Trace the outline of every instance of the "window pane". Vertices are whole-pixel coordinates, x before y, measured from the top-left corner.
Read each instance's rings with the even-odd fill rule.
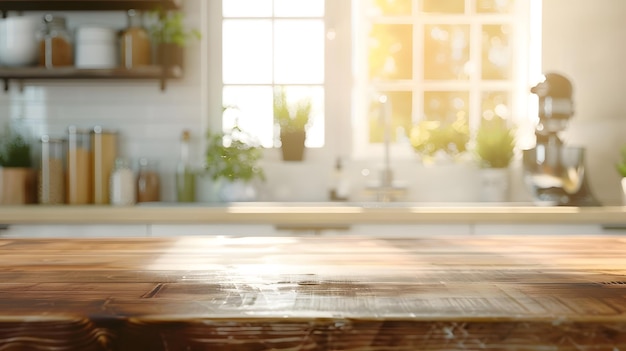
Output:
[[[271,21],[267,20],[225,20],[223,23],[223,79],[225,84],[250,84],[255,83],[260,84],[264,83],[269,85],[272,81],[272,28]]]
[[[412,92],[403,91],[401,92],[383,92],[387,96],[388,100],[391,105],[391,125],[390,134],[392,143],[398,141],[398,136],[407,136],[412,124]],[[385,129],[383,109],[379,101],[372,101],[369,113],[369,129],[370,135],[369,137],[370,143],[382,143],[384,140],[384,133]]]
[[[423,0],[423,12],[430,13],[460,14],[463,14],[465,6],[464,7],[465,0]]]
[[[322,84],[324,81],[324,23],[320,20],[277,20],[275,23],[275,54],[274,58],[275,80],[277,84]]]
[[[404,25],[374,24],[369,39],[369,73],[371,79],[412,79],[412,44],[413,40],[412,29],[413,25]]]
[[[509,38],[509,26],[505,25],[483,25],[482,50],[482,79],[489,80],[498,80],[507,79],[511,77],[512,63],[511,50]]]
[[[222,3],[222,8],[223,16],[227,18],[230,17],[270,17],[272,14],[272,0],[224,0]],[[215,0],[208,0],[213,1]]]
[[[324,0],[274,0],[274,15],[277,17],[324,17]]]
[[[424,37],[424,78],[428,80],[463,80],[468,79],[469,59],[469,25],[426,25]]]
[[[257,138],[263,147],[273,147],[273,133],[274,129],[273,122],[273,90],[271,86],[225,86],[223,90],[223,106],[228,107],[233,107],[225,112],[222,120],[223,130],[230,130],[237,122],[244,131]]]
[[[469,114],[469,92],[465,91],[428,91],[424,93],[424,117],[428,120],[450,123],[454,122],[458,118],[468,118]]]
[[[505,91],[494,91],[490,92],[484,92],[482,95],[482,111],[481,115],[483,118],[490,119],[497,116],[504,119],[508,119],[510,115],[509,97],[509,93]]]
[[[379,16],[381,15],[386,16],[409,15],[412,13],[412,0],[369,0],[372,2],[369,6],[370,10],[370,15],[375,16]]]
[[[476,5],[476,13],[509,13],[513,11],[514,0],[477,0]]]
[[[325,128],[324,113],[324,88],[321,86],[284,86],[285,95],[289,106],[296,106],[298,102],[304,99],[310,99],[312,104],[309,127],[307,130],[305,145],[307,148],[320,147],[324,146],[324,132]],[[274,146],[279,147],[280,143],[279,133],[280,129],[276,127],[274,130]]]

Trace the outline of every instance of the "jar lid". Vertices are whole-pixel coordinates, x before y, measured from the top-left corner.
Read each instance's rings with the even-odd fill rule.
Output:
[[[88,129],[82,128],[78,128],[77,126],[71,125],[69,126],[68,127],[68,134],[86,134],[90,132]]]
[[[52,138],[48,135],[42,135],[40,139],[41,142],[44,143],[62,143],[66,141],[65,139],[61,138]]]
[[[94,126],[94,127],[91,131],[92,134],[117,134],[118,132],[114,130],[106,130],[104,129],[100,126]]]

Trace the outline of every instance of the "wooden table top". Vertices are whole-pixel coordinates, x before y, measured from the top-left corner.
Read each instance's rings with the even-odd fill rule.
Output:
[[[109,239],[0,239],[0,350],[419,350],[514,350],[544,348],[548,350],[626,350],[626,237],[538,236],[529,237],[497,236],[455,236],[382,239],[351,237],[202,237]]]

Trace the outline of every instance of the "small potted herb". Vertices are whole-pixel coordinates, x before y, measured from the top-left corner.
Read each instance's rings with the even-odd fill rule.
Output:
[[[20,204],[34,203],[36,198],[35,185],[36,177],[31,154],[31,146],[23,136],[13,129],[7,126],[4,133],[0,138],[0,204],[9,204],[13,205]]]
[[[299,101],[294,105],[289,105],[284,89],[280,89],[275,93],[273,104],[275,122],[280,128],[280,137],[283,160],[288,161],[301,161],[304,155],[306,135],[307,130],[310,124],[310,119],[312,103],[310,99],[303,99]]]
[[[508,168],[514,156],[515,142],[515,133],[514,129],[508,126],[506,120],[499,117],[491,119],[482,119],[481,124],[477,131],[475,141],[475,153],[479,161],[482,197],[482,201],[490,201],[503,202],[508,200],[509,180],[509,175]]]
[[[183,55],[184,47],[188,45],[189,41],[193,39],[200,39],[202,34],[196,29],[188,29],[185,25],[185,18],[183,13],[179,11],[167,11],[160,7],[150,13],[156,19],[149,29],[153,42],[157,48],[157,64],[161,64],[168,67],[178,67],[182,69],[184,60]]]
[[[422,161],[426,164],[434,163],[437,159],[446,158],[454,160],[466,152],[470,137],[467,119],[463,118],[459,118],[451,123],[445,123],[440,121],[422,120],[411,129],[410,138],[410,142],[415,152],[420,156]]]
[[[262,155],[262,148],[251,141],[249,136],[236,125],[229,133],[220,133],[209,130],[206,135],[205,166],[206,173],[215,186],[219,200],[227,202],[238,201],[250,201],[256,199],[256,190],[255,181],[265,181],[265,172],[259,165]]]

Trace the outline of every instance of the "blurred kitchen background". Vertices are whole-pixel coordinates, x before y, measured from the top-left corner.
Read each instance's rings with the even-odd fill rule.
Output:
[[[181,133],[190,131],[189,157],[195,170],[204,167],[207,130],[228,131],[235,119],[265,146],[260,164],[266,179],[258,184],[256,201],[327,201],[336,182],[336,162],[340,159],[349,201],[372,200],[372,194],[365,191],[371,183],[380,182],[385,165],[385,150],[380,136],[367,128],[383,128],[375,125],[369,100],[374,92],[384,91],[392,98],[394,114],[404,112],[403,122],[393,125],[389,164],[406,201],[447,202],[480,202],[479,168],[469,150],[464,161],[424,164],[409,144],[410,130],[397,128],[403,123],[416,124],[419,120],[431,118],[432,110],[467,111],[471,133],[475,132],[485,108],[483,92],[502,92],[503,115],[517,128],[517,153],[510,167],[510,201],[532,200],[522,176],[520,149],[533,147],[533,132],[537,117],[537,102],[529,93],[546,72],[560,72],[572,80],[575,113],[562,137],[567,144],[585,146],[587,179],[594,194],[604,204],[621,204],[620,176],[615,169],[620,149],[626,142],[626,103],[621,95],[626,63],[626,2],[622,0],[589,0],[395,1],[354,1],[342,0],[314,1],[274,0],[275,6],[285,5],[288,20],[282,33],[274,35],[277,51],[283,39],[293,61],[316,57],[325,60],[325,72],[301,65],[289,71],[287,59],[270,55],[273,41],[261,38],[272,23],[271,1],[185,0],[182,7],[186,27],[199,30],[201,40],[191,40],[186,47],[182,79],[168,79],[163,90],[157,80],[10,80],[7,92],[0,92],[0,123],[9,122],[26,132],[36,146],[39,136],[66,137],[68,125],[86,128],[97,126],[118,132],[119,152],[135,167],[141,157],[159,161],[161,201],[176,202],[175,173],[181,157]],[[273,87],[284,84],[307,89],[294,90],[296,94],[313,96],[314,128],[309,134],[303,161],[283,161],[271,112]],[[376,80],[375,63],[369,63],[370,71],[359,57],[368,57],[368,34],[378,31],[399,41],[385,47],[398,65],[408,65],[400,59],[408,52],[409,77],[401,77],[408,69],[385,72],[393,60],[387,59],[378,64],[384,78],[398,80],[395,85]],[[70,32],[82,26],[105,26],[122,30],[128,25],[125,11],[55,12],[65,15]],[[443,64],[453,67],[440,77],[433,77],[424,88],[411,79]],[[491,59],[495,69],[491,76],[472,73]],[[453,71],[455,62],[435,59],[447,53],[460,62],[461,72]],[[485,40],[504,49],[480,52]],[[434,35],[439,44],[421,40],[426,32]],[[383,18],[370,28],[362,18]],[[46,12],[22,12],[24,16],[42,17]],[[225,106],[237,106],[229,115],[222,114]],[[429,100],[429,92],[448,92]],[[270,97],[268,102],[251,101],[260,96]],[[413,19],[423,24],[413,27],[405,24]],[[423,58],[422,50],[430,50],[434,56]],[[270,12],[253,12],[266,4]],[[431,104],[450,102],[450,106],[435,107]],[[379,23],[396,25],[385,30]],[[313,16],[299,12],[310,9]],[[301,28],[297,20],[307,22]],[[251,25],[243,22],[257,20]]]

